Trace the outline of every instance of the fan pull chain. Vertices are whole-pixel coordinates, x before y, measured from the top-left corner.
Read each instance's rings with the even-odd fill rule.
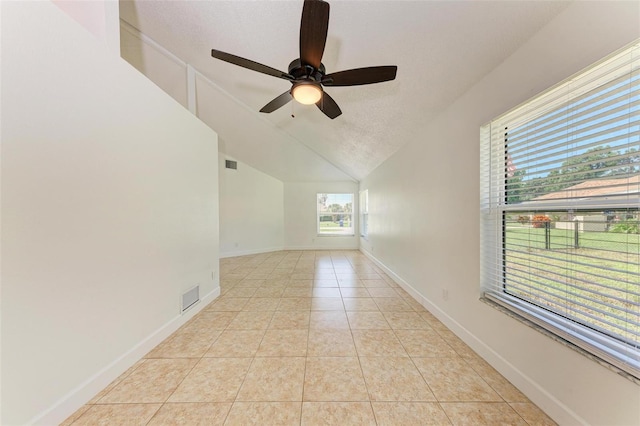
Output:
[[[294,109],[295,101],[292,101],[291,104],[291,117],[294,118],[295,118],[295,113]]]

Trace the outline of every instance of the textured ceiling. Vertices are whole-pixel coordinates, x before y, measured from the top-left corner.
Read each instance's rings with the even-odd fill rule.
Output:
[[[199,71],[220,95],[198,95],[199,117],[208,123],[206,115],[215,114],[222,117],[210,123],[223,139],[222,150],[280,179],[301,181],[345,178],[362,179],[408,141],[420,138],[426,124],[507,57],[566,6],[566,1],[330,1],[331,9],[328,38],[323,60],[328,73],[353,68],[380,65],[399,65],[396,81],[366,86],[326,88],[344,112],[335,120],[328,119],[315,107],[292,103],[270,114],[262,114],[257,111],[273,98],[290,88],[289,82],[247,70],[212,58],[209,50],[215,48],[285,71],[289,63],[298,57],[299,30],[302,1],[153,1],[120,1],[121,19]],[[152,71],[161,78],[164,71],[160,68]],[[318,161],[331,163],[319,166]]]

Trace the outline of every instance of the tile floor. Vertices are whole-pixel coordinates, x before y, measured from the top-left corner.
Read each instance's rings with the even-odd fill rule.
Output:
[[[291,251],[221,259],[221,295],[179,330],[158,346],[62,424],[67,425],[386,425],[552,425],[553,421],[363,255],[356,251]]]

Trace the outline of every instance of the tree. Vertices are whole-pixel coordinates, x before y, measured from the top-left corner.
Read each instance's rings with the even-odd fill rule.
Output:
[[[544,177],[535,178],[524,182],[524,190],[518,182],[514,183],[515,196],[521,202],[541,195],[563,190],[569,187],[588,180],[614,178],[640,172],[640,154],[636,148],[617,151],[612,149],[607,145],[594,147],[579,156],[574,156],[563,162],[559,168],[551,171]]]
[[[525,200],[524,197],[526,194],[526,183],[524,182],[524,178],[526,174],[526,170],[516,170],[506,179],[506,184],[507,204],[515,204]]]

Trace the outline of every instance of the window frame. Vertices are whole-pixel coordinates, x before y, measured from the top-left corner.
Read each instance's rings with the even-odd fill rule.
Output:
[[[354,211],[355,203],[355,194],[348,192],[320,192],[316,194],[316,232],[318,237],[351,237],[355,236],[355,215]],[[321,212],[320,208],[321,204],[319,201],[320,195],[325,195],[328,197],[332,195],[343,196],[347,195],[351,197],[351,212],[330,212],[337,215],[348,216],[350,217],[350,226],[346,228],[348,232],[321,232],[320,228],[321,219],[320,221],[321,216],[328,216],[326,212]]]
[[[363,239],[368,240],[368,214],[369,204],[368,189],[359,192],[360,197],[359,204],[360,216],[359,227],[360,231],[360,235]]]
[[[507,147],[507,129],[505,125],[510,119],[525,123],[543,115],[540,110],[553,111],[569,98],[579,96],[614,78],[609,71],[620,57],[628,55],[633,73],[637,73],[640,54],[640,40],[636,40],[626,47],[593,65],[481,127],[480,133],[481,151],[480,165],[481,171],[480,205],[481,221],[480,233],[481,269],[481,287],[482,299],[499,305],[513,315],[535,325],[607,363],[619,372],[636,382],[640,381],[640,348],[618,341],[612,337],[560,315],[560,308],[555,312],[515,296],[507,291],[506,237],[507,217],[509,213],[526,211],[539,212],[561,211],[571,213],[575,211],[631,209],[637,211],[640,206],[640,200],[637,195],[626,199],[612,197],[608,200],[604,198],[595,201],[590,199],[560,200],[543,203],[533,200],[510,204],[507,196],[509,184],[509,170],[513,165]],[[499,141],[503,133],[505,139]]]

